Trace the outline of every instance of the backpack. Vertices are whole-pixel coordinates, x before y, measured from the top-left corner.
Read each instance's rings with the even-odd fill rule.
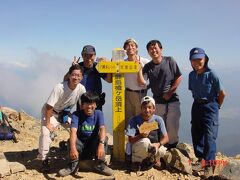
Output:
[[[0,140],[13,140],[16,144],[17,140],[15,136],[14,132],[17,132],[17,130],[12,127],[9,123],[8,121],[8,117],[1,111],[0,112]]]

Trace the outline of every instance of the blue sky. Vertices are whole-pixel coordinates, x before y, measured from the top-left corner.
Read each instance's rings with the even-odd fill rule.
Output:
[[[239,101],[239,94],[240,86],[237,81],[240,64],[238,54],[240,50],[240,31],[239,10],[240,4],[239,0],[204,0],[200,1],[186,0],[179,1],[143,0],[125,0],[119,1],[101,0],[90,0],[86,1],[74,0],[43,0],[39,1],[27,0],[0,1],[0,82],[2,86],[0,90],[0,104],[18,109],[23,109],[39,118],[41,106],[46,100],[54,84],[62,80],[63,76],[70,66],[73,56],[79,56],[83,46],[90,43],[96,47],[97,55],[111,58],[111,52],[113,48],[122,47],[124,41],[130,37],[135,38],[139,45],[139,55],[149,58],[145,46],[149,40],[158,39],[163,43],[164,55],[171,55],[176,59],[182,71],[184,78],[179,90],[182,103],[182,120],[180,138],[184,141],[190,141],[190,111],[192,99],[190,93],[187,89],[187,75],[192,70],[188,59],[188,54],[191,48],[196,46],[204,48],[210,58],[209,64],[217,73],[221,79],[227,92],[227,97],[220,114],[221,123],[218,140],[222,151],[234,153],[240,150],[240,146],[235,147],[236,142],[223,147],[222,142],[228,141],[239,135],[238,131],[240,114]],[[104,89],[108,94],[106,107],[111,107],[111,85],[104,83]],[[105,108],[106,119],[111,119],[111,108]]]

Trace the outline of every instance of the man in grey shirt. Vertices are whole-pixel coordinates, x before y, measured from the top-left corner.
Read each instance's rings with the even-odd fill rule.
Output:
[[[179,97],[176,92],[176,90],[180,83],[182,79],[182,75],[178,66],[175,60],[171,57],[162,56],[162,44],[157,40],[152,40],[146,45],[149,55],[151,56],[152,60],[143,67],[142,71],[139,71],[139,77],[138,81],[140,85],[146,85],[145,75],[149,80],[149,84],[148,86],[152,89],[153,97],[156,102],[156,114],[161,116],[164,119],[169,137],[169,143],[167,146],[169,149],[177,146],[178,140],[179,122],[181,114],[180,110],[180,106]]]

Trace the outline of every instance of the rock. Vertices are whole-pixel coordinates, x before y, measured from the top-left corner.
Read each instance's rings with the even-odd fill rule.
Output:
[[[0,161],[0,178],[7,176],[11,174],[10,171],[9,163],[8,162],[5,157],[5,156],[1,151],[0,154],[0,158],[1,156]]]
[[[182,154],[190,159],[192,163],[194,163],[198,160],[195,155],[194,152],[193,147],[190,145],[186,143],[180,143],[175,147],[180,150]]]
[[[227,159],[216,159],[214,164],[215,166],[214,174],[217,175],[221,172],[222,172],[222,171],[225,167],[227,164],[229,160]]]
[[[237,159],[240,159],[240,154],[238,154],[234,157]]]
[[[19,112],[19,120],[23,120],[21,121],[25,120],[23,121],[27,120],[31,119],[29,120],[35,120],[35,118],[29,115],[25,112],[22,110]]]
[[[220,177],[222,178],[234,180],[238,180],[240,176],[240,161],[238,160],[230,160],[227,164],[219,174]]]
[[[19,114],[17,113],[11,113],[10,115],[9,113],[9,117],[8,115],[9,119],[11,119],[15,121],[19,120]]]
[[[165,156],[164,155],[164,160],[168,166],[175,168],[181,171],[182,172],[189,173],[187,174],[192,174],[192,167],[190,162],[188,158],[183,155],[180,151],[181,150],[179,150],[175,148],[171,149],[168,154],[167,152]],[[169,154],[170,152],[171,154],[171,155]]]
[[[17,162],[9,162],[9,164],[10,170],[12,174],[25,171],[26,169],[26,167],[24,165]]]

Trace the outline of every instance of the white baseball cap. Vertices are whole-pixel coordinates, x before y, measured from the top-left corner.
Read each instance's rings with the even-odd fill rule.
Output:
[[[146,96],[142,98],[141,101],[141,106],[143,102],[151,102],[154,106],[155,108],[155,101],[152,97],[148,96]]]

